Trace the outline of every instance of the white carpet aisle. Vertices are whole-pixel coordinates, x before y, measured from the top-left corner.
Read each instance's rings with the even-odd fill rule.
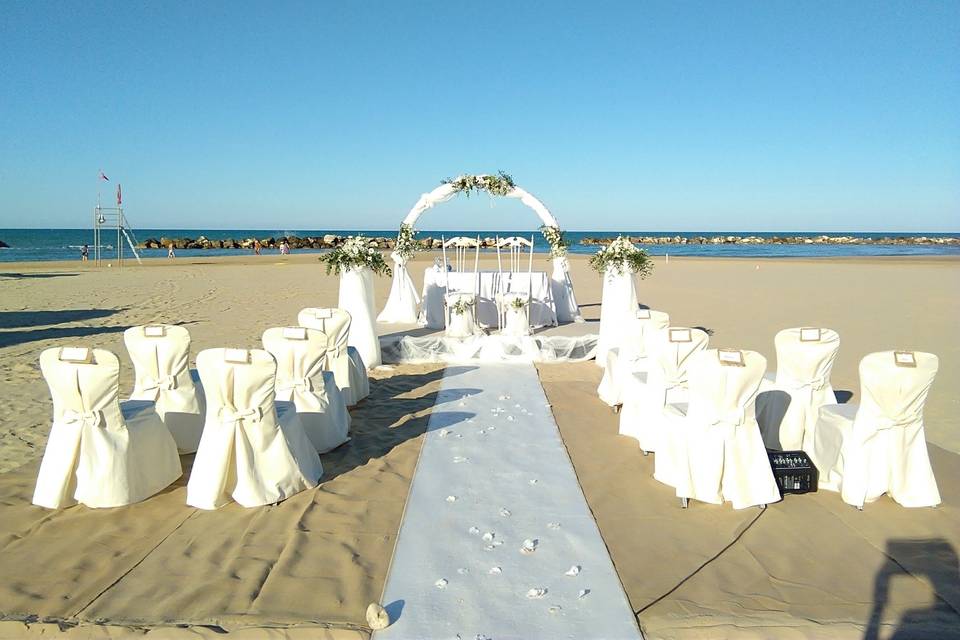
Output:
[[[382,600],[395,623],[373,636],[378,639],[536,639],[593,638],[611,640],[641,637],[635,619],[578,483],[533,364],[484,364],[448,368],[426,434]]]

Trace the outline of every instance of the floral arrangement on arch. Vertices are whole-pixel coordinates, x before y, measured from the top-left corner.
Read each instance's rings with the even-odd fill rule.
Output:
[[[400,226],[394,251],[398,255],[406,260],[410,260],[419,249],[418,244],[415,239],[416,231],[412,225],[407,223],[402,223]]]
[[[543,225],[540,228],[542,234],[547,241],[551,248],[550,253],[552,257],[564,257],[567,253],[569,244],[562,230],[556,226]]]
[[[463,193],[468,197],[474,192],[485,191],[491,195],[498,196],[506,196],[516,186],[513,178],[508,174],[502,171],[498,171],[497,175],[461,175],[455,178],[445,178],[441,184],[450,184],[456,193]]]
[[[372,270],[375,274],[388,276],[392,275],[392,271],[385,261],[382,254],[378,249],[369,246],[370,240],[362,235],[348,237],[342,245],[320,256],[319,260],[325,263],[327,274],[334,273],[338,275],[351,269],[366,267]]]
[[[645,250],[636,248],[629,240],[621,235],[609,244],[602,248],[590,258],[589,263],[592,268],[603,275],[609,270],[619,275],[627,271],[634,273],[643,278],[647,277],[653,271],[653,264]]]

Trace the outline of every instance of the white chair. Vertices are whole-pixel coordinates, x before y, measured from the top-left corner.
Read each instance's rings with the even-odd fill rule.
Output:
[[[835,331],[823,328],[792,328],[778,332],[775,338],[777,369],[775,375],[768,373],[762,382],[756,405],[757,418],[765,445],[768,449],[785,450],[809,449],[820,406],[838,404],[829,377],[840,346],[839,336]]]
[[[351,320],[350,314],[343,309],[331,308],[305,308],[299,312],[297,321],[300,326],[319,330],[328,337],[327,361],[324,368],[333,372],[337,384],[348,407],[353,406],[369,395],[369,380],[366,367],[357,349],[348,345]]]
[[[450,269],[444,270],[445,280],[445,336],[455,338],[464,338],[472,336],[480,332],[477,313],[478,283],[478,267],[480,244],[479,237],[475,238],[460,236],[449,239],[442,239],[443,262],[447,266],[447,248],[454,249],[454,262],[450,265],[455,273],[465,273],[467,266],[467,252],[473,248],[475,254],[473,270],[472,285],[470,291],[452,290],[450,283]]]
[[[607,351],[603,376],[597,390],[599,398],[615,410],[623,403],[623,389],[629,376],[635,373],[644,372],[648,369],[646,343],[649,337],[669,327],[670,319],[668,313],[647,309],[638,309],[635,317],[632,321],[632,328],[623,338],[619,345],[611,348]]]
[[[627,377],[623,393],[624,400],[619,423],[619,433],[636,439],[643,453],[659,451],[659,443],[663,436],[664,429],[668,428],[664,411],[668,404],[685,402],[687,395],[687,365],[693,355],[707,348],[709,338],[705,331],[683,327],[671,327],[648,334],[645,342],[648,364],[647,371],[636,372]]]
[[[938,357],[930,353],[885,351],[867,355],[860,362],[861,400],[860,405],[848,404],[821,407],[810,457],[820,472],[819,487],[840,492],[844,502],[859,508],[886,493],[904,507],[936,506],[941,500],[928,455],[923,422],[923,408],[938,368]]]
[[[262,336],[263,348],[273,355],[277,363],[276,392],[277,405],[281,402],[293,402],[305,432],[319,453],[330,451],[349,440],[348,435],[351,419],[341,392],[337,386],[332,372],[324,370],[328,345],[326,335],[321,331],[304,327],[269,328]]]
[[[316,450],[304,431],[293,403],[275,404],[275,384],[277,365],[272,355],[262,350],[228,349],[217,348],[200,351],[196,361],[206,394],[207,406],[206,423],[187,487],[187,504],[200,509],[215,509],[229,502],[230,497],[245,508],[277,503],[297,493],[315,487],[322,474],[322,467]]]
[[[152,401],[119,401],[119,359],[107,350],[66,347],[46,349],[40,356],[41,371],[50,389],[53,405],[53,422],[40,468],[32,503],[55,510],[79,502],[91,508],[117,507],[141,501],[157,493],[175,481],[182,473],[176,442],[156,413]]]
[[[173,436],[180,453],[191,453],[197,450],[204,422],[204,402],[202,391],[194,382],[189,366],[190,336],[185,328],[172,325],[149,325],[128,328],[124,333],[124,341],[135,369],[135,385],[130,400],[147,400],[156,403],[156,411]]]
[[[514,336],[530,336],[530,305],[532,301],[532,272],[534,245],[534,236],[528,240],[519,235],[496,239],[498,271],[497,289],[495,293],[495,301],[497,306],[499,330],[502,334]],[[529,247],[529,257],[527,261],[527,285],[525,291],[512,290],[521,278],[517,276],[522,273],[523,253]],[[507,272],[509,276],[505,278],[502,251],[505,247],[508,251]]]
[[[689,401],[688,406],[670,405],[666,411],[672,427],[670,435],[662,441],[665,447],[657,451],[656,462],[671,465],[667,477],[684,506],[690,498],[715,504],[731,501],[735,509],[765,505],[780,500],[780,495],[754,414],[754,402],[767,365],[764,357],[756,352],[709,349],[692,356],[688,366]],[[659,469],[658,480],[664,481],[663,469]]]

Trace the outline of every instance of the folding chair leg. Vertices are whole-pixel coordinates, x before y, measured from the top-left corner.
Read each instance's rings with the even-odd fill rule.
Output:
[[[681,499],[680,497],[681,505],[682,509],[687,509],[688,507],[688,498],[684,497],[682,497]]]

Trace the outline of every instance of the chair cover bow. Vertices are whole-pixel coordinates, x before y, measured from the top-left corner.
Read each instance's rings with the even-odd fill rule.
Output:
[[[83,412],[67,409],[62,414],[63,423],[68,424],[76,424],[82,426],[99,427],[103,427],[103,416],[102,412],[97,410]]]
[[[219,414],[221,424],[234,424],[246,420],[253,422],[259,422],[262,418],[263,413],[261,408],[257,407],[256,408],[240,410],[241,409],[234,410],[227,407],[221,407]]]
[[[736,428],[744,424],[746,420],[746,412],[744,407],[738,407],[718,415],[714,415],[710,420],[710,424],[712,428],[721,429],[723,430],[725,438],[733,437]]]
[[[287,391],[291,390],[303,392],[305,393],[313,390],[312,380],[308,377],[302,377],[300,378],[293,378],[282,380],[278,380],[276,386],[276,391]]]
[[[166,375],[155,378],[148,377],[143,379],[143,390],[171,390],[176,388],[176,378],[172,375]]]

